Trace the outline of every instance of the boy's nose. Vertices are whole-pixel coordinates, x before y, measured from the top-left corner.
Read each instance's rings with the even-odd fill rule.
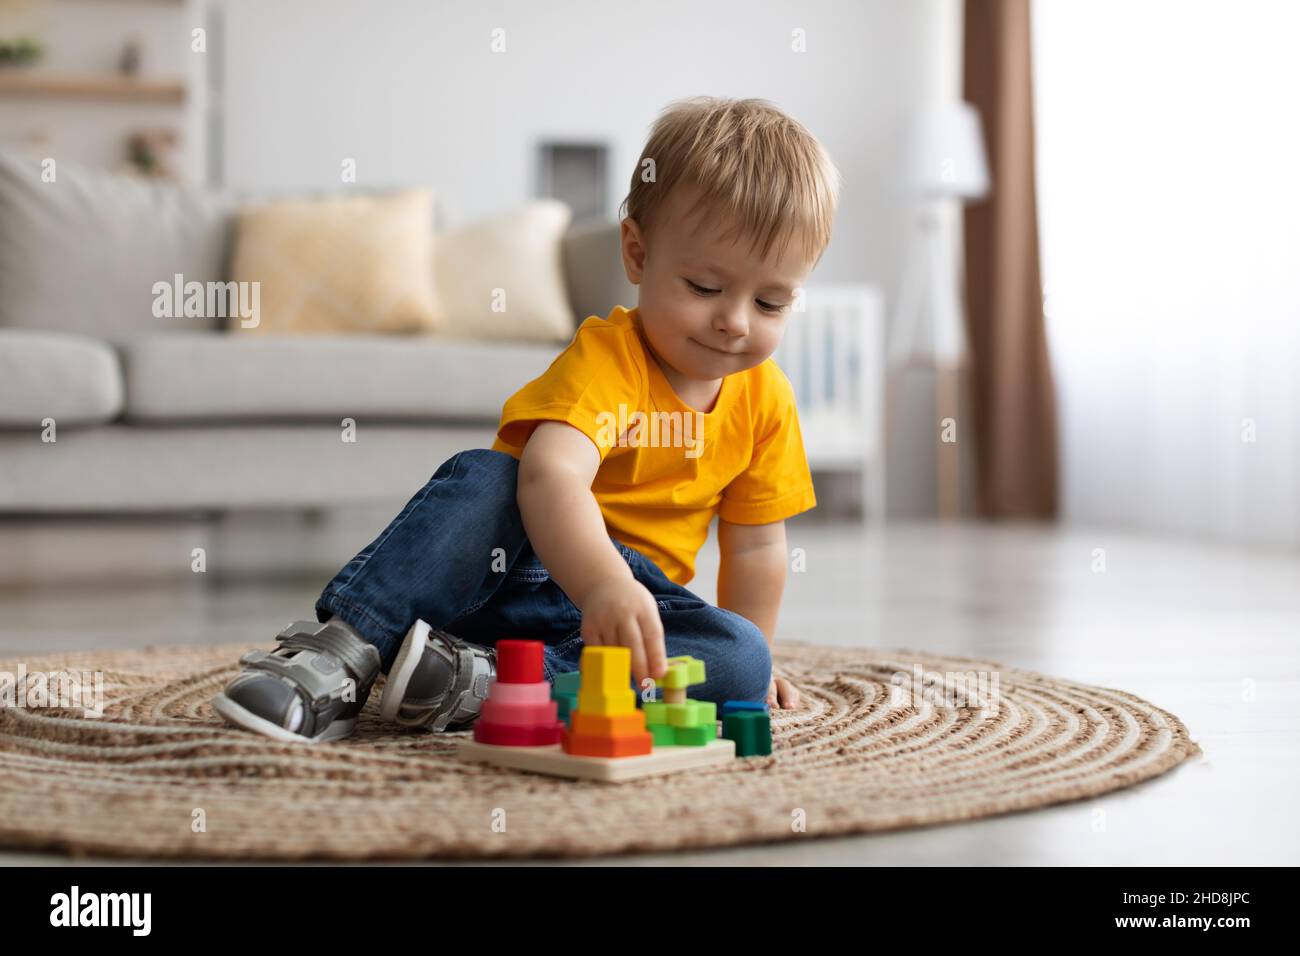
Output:
[[[720,337],[738,337],[747,334],[747,320],[743,313],[743,306],[731,310],[722,312],[715,319],[714,328]]]

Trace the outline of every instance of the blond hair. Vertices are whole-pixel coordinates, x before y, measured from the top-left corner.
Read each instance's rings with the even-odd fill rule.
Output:
[[[699,226],[719,219],[735,233],[751,237],[751,246],[764,260],[778,238],[783,248],[795,231],[803,235],[809,257],[818,262],[829,241],[842,178],[823,146],[804,127],[764,99],[727,99],[701,96],[679,100],[666,107],[655,122],[632,177],[630,190],[621,207],[621,216],[635,219],[648,240],[662,207],[679,184],[700,189],[699,205],[687,215],[699,213]],[[648,168],[653,170],[653,181],[646,181]]]

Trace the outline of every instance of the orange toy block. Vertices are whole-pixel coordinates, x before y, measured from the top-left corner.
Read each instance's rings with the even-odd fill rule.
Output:
[[[571,720],[571,732],[578,736],[619,737],[638,735],[647,731],[644,714],[638,711],[628,714],[609,715],[603,714],[589,714],[578,710],[573,713]]]
[[[566,729],[561,741],[563,751],[572,755],[598,757],[626,757],[650,754],[653,748],[653,735],[647,731],[642,733],[616,737],[585,735],[576,735]]]

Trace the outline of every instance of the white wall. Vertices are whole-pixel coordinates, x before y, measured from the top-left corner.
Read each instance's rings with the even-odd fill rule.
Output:
[[[648,130],[659,110],[674,99],[697,94],[768,98],[820,137],[845,177],[833,241],[813,279],[874,282],[882,288],[891,318],[913,210],[899,183],[902,132],[912,109],[957,95],[960,79],[960,0],[831,0],[794,4],[769,0],[667,0],[652,3],[623,0],[561,0],[557,2],[352,2],[228,0],[224,5],[226,52],[224,63],[225,142],[221,151],[225,185],[245,191],[339,187],[342,160],[355,159],[359,184],[380,187],[429,183],[439,194],[447,224],[461,224],[506,210],[533,195],[534,151],[539,140],[554,137],[608,141],[612,149],[607,215],[615,219]],[[907,480],[935,443],[928,421],[896,445],[902,477],[890,490],[908,512],[931,510],[934,497]],[[807,53],[791,52],[791,34],[797,27],[807,31]],[[492,30],[505,29],[506,53],[491,53]]]
[[[380,185],[427,183],[439,191],[450,223],[462,223],[508,209],[531,195],[535,143],[546,137],[590,137],[611,143],[613,178],[606,206],[613,219],[651,123],[660,109],[675,98],[697,94],[768,97],[821,138],[846,178],[834,240],[814,275],[823,280],[880,282],[892,301],[907,216],[896,180],[899,131],[908,109],[934,95],[941,81],[938,18],[955,0],[784,3],[759,0],[632,2],[581,0],[551,3],[391,2],[381,3],[233,0],[225,4],[226,31],[224,171],[228,186],[252,189],[338,186],[342,159],[356,158],[359,182]],[[490,53],[490,32],[497,26],[506,30],[507,53]],[[791,30],[807,30],[808,53],[791,53]]]

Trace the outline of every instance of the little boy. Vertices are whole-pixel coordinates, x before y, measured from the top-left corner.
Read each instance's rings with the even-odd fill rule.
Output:
[[[379,714],[386,720],[437,730],[462,729],[474,720],[495,671],[495,642],[508,637],[543,641],[545,678],[576,669],[584,645],[628,646],[635,684],[664,675],[668,656],[690,655],[704,660],[707,680],[690,691],[701,700],[764,700],[773,707],[796,707],[798,694],[788,680],[771,678],[771,654],[788,558],[783,520],[816,505],[789,381],[771,359],[801,287],[829,242],[840,176],[816,138],[766,101],[698,97],[672,104],[657,120],[635,171],[622,220],[621,249],[627,276],[639,288],[638,307],[587,318],[549,369],[506,402],[493,448],[462,451],[445,462],[380,535],[337,573],[316,601],[316,621],[296,621],[279,634],[276,651],[245,654],[240,673],[212,703],[230,723],[285,740],[332,740],[349,735],[380,671],[387,675]],[[721,557],[716,608],[685,589],[715,513]]]

